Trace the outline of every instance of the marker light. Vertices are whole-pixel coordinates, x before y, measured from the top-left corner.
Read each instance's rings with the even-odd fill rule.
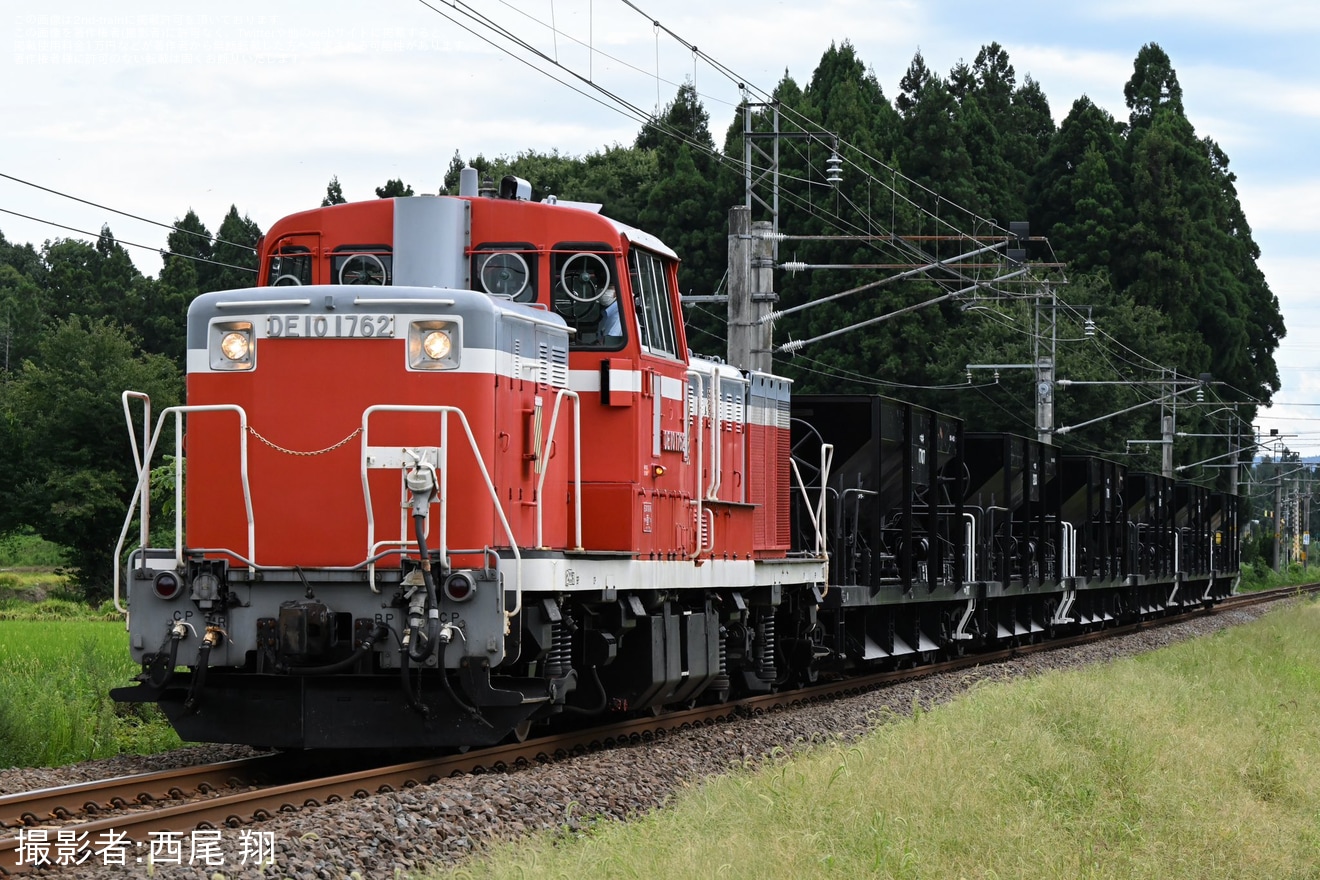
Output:
[[[172,572],[165,571],[157,574],[153,582],[153,591],[157,597],[166,600],[173,599],[181,593],[181,584],[177,575]]]
[[[469,574],[458,572],[451,575],[444,583],[443,591],[446,597],[455,602],[464,602],[472,597],[476,588],[476,584]]]

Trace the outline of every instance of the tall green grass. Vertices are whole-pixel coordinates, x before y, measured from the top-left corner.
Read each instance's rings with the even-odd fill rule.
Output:
[[[139,670],[128,655],[127,636],[122,623],[58,617],[61,612],[74,616],[87,610],[63,608],[58,602],[47,602],[50,619],[0,620],[0,767],[29,766],[56,766],[80,760],[107,757],[123,753],[151,753],[179,746],[180,740],[154,706],[120,707],[108,698],[109,689],[126,685]]]
[[[1314,583],[1320,580],[1320,564],[1303,566],[1301,562],[1294,562],[1277,572],[1260,560],[1252,564],[1243,566],[1239,588],[1240,592],[1252,592],[1279,587]]]
[[[825,746],[801,758],[703,783],[668,807],[632,824],[602,823],[586,836],[549,835],[502,847],[457,873],[467,877],[583,877],[1218,878],[1320,877],[1320,739],[1313,730],[1320,713],[1320,607],[1312,603],[1278,612],[1255,624],[1099,668],[1049,675],[1023,682],[985,685],[954,703],[882,726],[857,744]]]
[[[5,568],[22,567],[36,568],[40,567],[53,568],[68,565],[69,555],[66,548],[42,538],[27,527],[0,536],[0,566]]]

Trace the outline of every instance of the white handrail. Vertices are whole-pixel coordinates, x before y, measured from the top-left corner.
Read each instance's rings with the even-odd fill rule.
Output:
[[[718,500],[718,494],[722,480],[722,446],[720,434],[721,422],[720,404],[721,400],[719,392],[720,384],[720,377],[717,370],[711,374],[711,384],[707,401],[711,422],[711,467],[712,471],[710,484],[706,492],[706,498],[713,501]]]
[[[247,521],[248,549],[247,560],[250,572],[255,572],[255,533],[253,508],[248,474],[247,419],[244,409],[236,404],[185,405],[166,408],[160,414],[154,431],[148,436],[144,433],[145,446],[140,457],[137,452],[136,435],[133,431],[128,407],[130,399],[142,399],[149,405],[149,397],[141,392],[125,392],[121,398],[129,421],[135,461],[138,468],[138,479],[115,551],[113,566],[113,597],[116,611],[127,613],[121,602],[120,560],[131,521],[141,501],[144,536],[140,547],[147,549],[149,536],[145,523],[149,522],[149,483],[150,467],[167,415],[174,415],[176,428],[175,487],[176,495],[175,568],[183,567],[183,437],[183,417],[186,413],[231,411],[239,415],[240,443],[240,478],[243,491]]]
[[[817,519],[818,525],[816,539],[816,545],[817,555],[825,560],[824,566],[825,582],[823,595],[828,594],[829,586],[829,563],[826,537],[828,533],[826,497],[829,473],[832,466],[832,461],[834,450],[833,444],[822,444],[820,462],[820,490],[817,508]]]
[[[833,444],[826,443],[821,445],[820,470],[820,495],[817,504],[813,506],[796,460],[790,458],[790,465],[805,503],[815,531],[816,557],[824,560],[824,570],[825,582],[822,598],[829,593],[829,560],[826,536],[825,501],[829,471],[831,466],[834,449]]]
[[[130,399],[139,399],[143,401],[143,410],[142,443],[145,445],[149,437],[151,426],[151,405],[150,396],[144,392],[126,391],[121,394],[121,401],[124,411],[136,470],[141,487],[143,497],[150,498],[150,467],[144,468],[142,456],[139,452],[138,441],[131,416]],[[140,542],[143,547],[147,546],[149,539],[149,506],[144,506],[140,527]],[[142,561],[145,569],[145,555]],[[118,564],[118,557],[116,557],[116,569]]]
[[[694,499],[691,503],[695,504],[695,547],[688,557],[691,561],[698,559],[704,550],[702,538],[703,530],[703,511],[704,495],[702,487],[701,471],[704,465],[704,435],[702,430],[700,406],[693,404],[705,399],[705,375],[697,371],[688,368],[685,372],[684,390],[686,406],[684,421],[685,433],[691,431],[686,437],[691,443],[691,436],[695,435],[697,448],[694,487]],[[700,389],[694,401],[690,393],[690,387],[686,377],[695,378]],[[695,429],[693,432],[689,416],[695,421]],[[713,526],[712,528],[712,550],[713,548]]]
[[[1076,577],[1076,527],[1068,521],[1061,521],[1061,540],[1063,547],[1063,551],[1061,555],[1060,578]]]
[[[576,550],[582,550],[582,524],[580,414],[581,406],[579,394],[568,389],[558,389],[548,431],[548,439],[535,450],[540,475],[537,483],[536,500],[536,545],[544,550],[543,529],[544,485],[548,471],[547,463],[544,458],[548,445],[553,443],[562,402],[566,398],[571,398],[573,402],[574,496],[575,530]]]
[[[972,583],[976,581],[976,559],[977,539],[976,535],[977,525],[975,513],[964,513],[963,517],[967,519],[966,536],[965,565],[965,575],[967,583]]]
[[[436,503],[440,505],[439,549],[443,557],[447,551],[447,535],[449,420],[450,414],[457,417],[463,429],[478,468],[515,558],[515,605],[512,610],[504,609],[506,635],[510,632],[512,618],[521,612],[522,598],[521,593],[522,559],[520,551],[481,453],[464,412],[457,407],[438,405],[373,405],[363,411],[361,431],[361,475],[368,526],[367,547],[370,558],[375,546],[375,522],[368,476],[369,422],[371,415],[377,412],[435,413],[441,415],[441,445],[439,451],[439,493]],[[375,583],[375,561],[368,565],[369,582],[373,591],[380,592]]]

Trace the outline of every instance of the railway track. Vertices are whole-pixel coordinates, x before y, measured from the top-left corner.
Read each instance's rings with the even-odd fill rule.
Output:
[[[158,833],[241,827],[282,812],[434,782],[447,776],[494,771],[559,759],[590,750],[662,738],[674,732],[799,705],[861,693],[888,684],[1007,660],[1016,656],[1078,645],[1175,622],[1204,612],[1196,611],[1174,616],[900,670],[878,673],[714,706],[694,708],[479,750],[274,784],[268,780],[288,775],[285,756],[272,755],[0,796],[0,875],[22,874],[34,867],[31,859],[20,858],[23,839],[43,830],[52,847],[61,831],[66,839],[94,841],[110,832],[132,842]],[[1226,610],[1320,591],[1320,583],[1230,597],[1216,607]]]

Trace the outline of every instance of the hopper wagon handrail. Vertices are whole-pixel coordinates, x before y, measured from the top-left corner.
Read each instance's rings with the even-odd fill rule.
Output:
[[[815,557],[824,561],[824,591],[822,597],[829,594],[829,566],[827,510],[826,502],[828,487],[828,481],[834,453],[834,444],[826,443],[821,445],[819,466],[820,480],[820,489],[817,501],[813,504],[796,460],[791,458],[789,462],[799,490],[807,508],[808,518],[815,531]]]

